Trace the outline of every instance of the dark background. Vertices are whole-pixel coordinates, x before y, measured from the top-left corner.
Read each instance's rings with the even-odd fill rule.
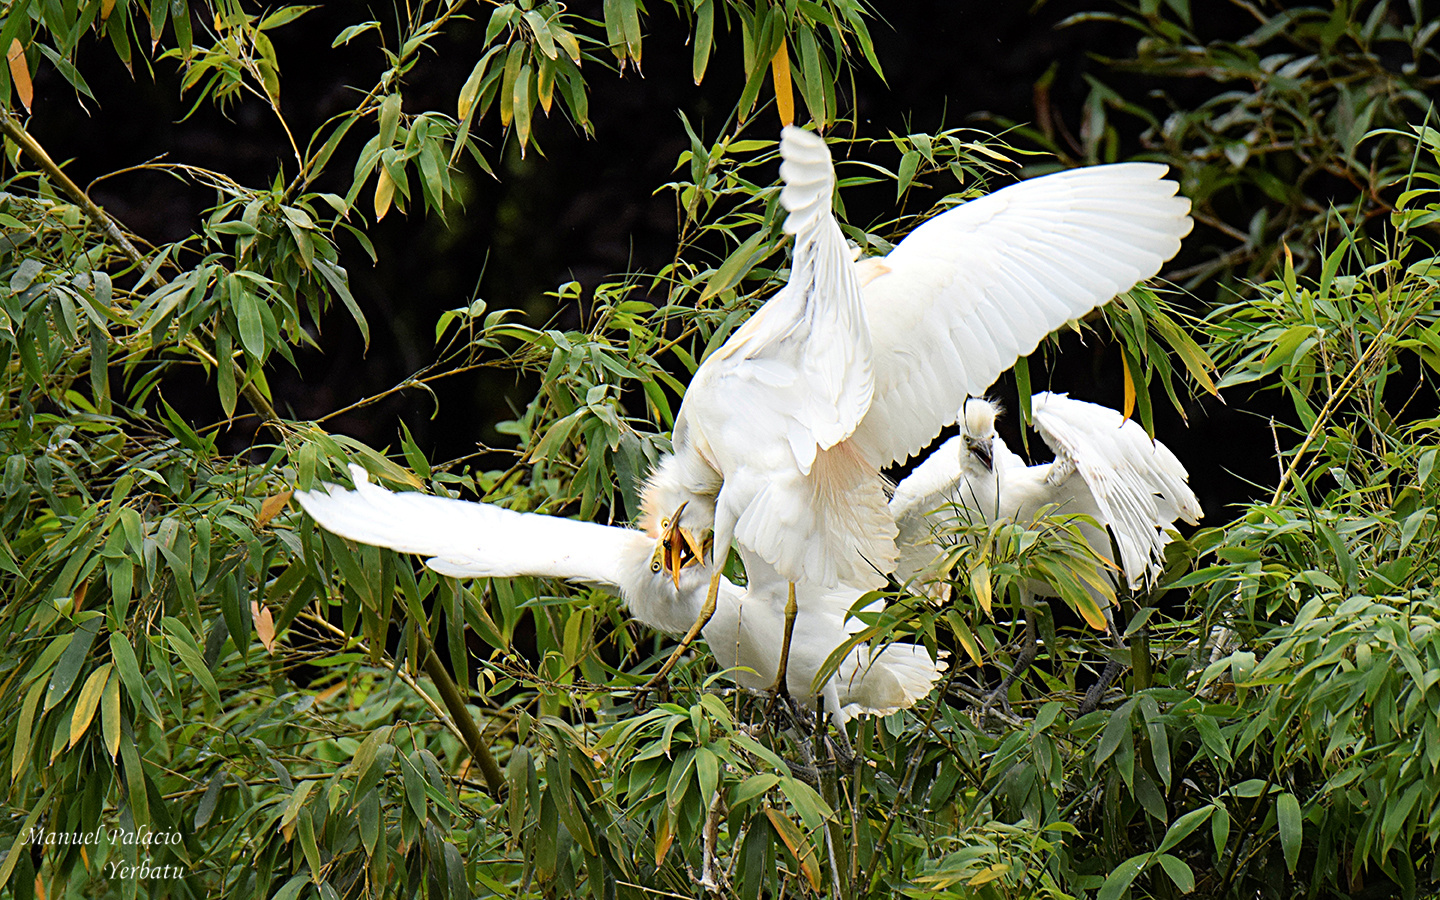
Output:
[[[373,338],[368,354],[343,308],[322,322],[323,353],[305,352],[298,372],[279,361],[269,377],[283,415],[311,419],[393,386],[433,358],[433,325],[441,312],[483,297],[490,309],[524,308],[530,325],[579,326],[578,311],[558,308],[543,293],[573,279],[590,288],[608,274],[659,269],[673,254],[676,216],[673,195],[658,191],[689,142],[677,112],[682,110],[705,140],[723,130],[741,86],[738,34],[719,32],[704,86],[692,84],[685,27],[664,4],[654,3],[647,24],[643,74],[585,66],[595,135],[589,139],[558,113],[536,124],[535,145],[522,159],[511,142],[493,180],[466,157],[459,169],[465,205],[440,217],[394,211],[370,232],[379,256],[374,265],[348,236],[340,242],[355,294],[370,320]],[[1135,33],[1116,22],[1057,23],[1103,2],[999,3],[993,2],[883,3],[872,31],[885,80],[857,67],[855,81],[840,85],[841,109],[854,108],[860,136],[873,138],[968,124],[998,130],[1000,121],[1045,122],[1059,134],[1077,133],[1087,74],[1102,77],[1129,98],[1144,97],[1149,87],[1138,75],[1110,71],[1099,57],[1133,53]],[[90,40],[79,60],[99,101],[81,103],[48,64],[40,66],[31,131],[83,186],[102,175],[165,155],[168,160],[221,170],[249,185],[266,185],[279,167],[288,179],[296,168],[283,133],[262,103],[243,99],[222,112],[180,97],[175,61],[138,62],[133,78],[108,48]],[[440,415],[428,395],[413,390],[327,424],[378,447],[395,446],[401,417],[432,461],[510,444],[493,426],[521,410],[537,385],[478,372],[440,382]],[[282,71],[282,107],[298,140],[353,102],[353,86],[371,84],[379,68],[378,50],[364,39],[330,50],[330,40],[345,26],[367,18],[351,3],[330,3],[273,32]],[[1273,481],[1274,467],[1265,422],[1212,401],[1189,404],[1189,426],[1157,395],[1157,433],[1185,463],[1212,523],[1225,516],[1225,506],[1255,495],[1245,480]],[[92,196],[135,233],[157,244],[190,235],[215,197],[211,189],[145,170],[120,174],[92,185]],[[405,110],[452,109],[483,38],[482,19],[458,24],[406,79]],[[1036,389],[1052,388],[1118,407],[1123,395],[1118,354],[1102,340],[1069,338],[1047,367],[1035,366]],[[212,385],[193,382],[165,385],[166,399],[200,420],[219,418]],[[889,188],[845,195],[847,213],[857,224],[895,215]],[[344,143],[316,188],[344,194],[363,134]],[[1211,4],[1196,14],[1199,31],[1224,27],[1237,13],[1229,4]],[[754,113],[747,133],[769,138],[779,123],[772,108]],[[1037,111],[1034,83],[1055,65],[1047,107]],[[1171,265],[1182,269],[1205,250],[1199,232]],[[1122,145],[1122,158],[1140,153],[1138,120]],[[253,433],[236,427],[228,437],[233,450],[247,446]],[[493,112],[479,132],[494,144],[500,137]],[[995,390],[1002,401],[1014,396],[1008,377]]]

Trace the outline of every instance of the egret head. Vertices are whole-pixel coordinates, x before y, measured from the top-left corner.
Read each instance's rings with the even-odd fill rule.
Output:
[[[713,499],[709,502],[686,489],[674,463],[675,457],[670,457],[655,470],[647,482],[641,500],[641,528],[657,542],[649,564],[654,574],[665,573],[679,589],[681,572],[692,566],[703,565],[704,552],[709,540],[708,531],[713,525]]]
[[[977,464],[986,472],[993,471],[993,458],[995,435],[995,421],[999,411],[998,404],[982,398],[968,398],[960,411],[959,419],[962,427],[963,447],[962,468],[972,468]]]

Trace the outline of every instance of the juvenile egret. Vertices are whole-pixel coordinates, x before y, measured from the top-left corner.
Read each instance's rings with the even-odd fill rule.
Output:
[[[707,592],[704,570],[683,560],[661,561],[672,546],[661,539],[660,520],[647,521],[654,531],[602,525],[411,492],[395,493],[369,482],[363,467],[351,465],[354,491],[330,484],[316,491],[297,491],[294,498],[325,529],[354,541],[427,556],[426,565],[442,574],[457,577],[543,576],[596,585],[617,593],[637,620],[670,634],[684,633],[694,620]],[[878,650],[861,643],[849,654],[817,696],[811,684],[829,656],[859,625],[845,616],[861,591],[818,591],[802,585],[787,681],[791,696],[809,705],[823,698],[823,708],[843,734],[846,719],[856,714],[885,714],[910,706],[927,694],[945,666],[933,662],[924,647],[895,643]],[[763,578],[764,563],[751,559],[749,589],[722,579],[716,613],[704,627],[705,640],[719,663],[741,687],[758,690],[773,685],[781,657],[785,582]]]
[[[1005,520],[1028,524],[1049,506],[1060,516],[1090,516],[1100,527],[1081,520],[1077,526],[1098,559],[1103,561],[1090,579],[1079,579],[1110,620],[1105,596],[1085,582],[1120,572],[1131,591],[1152,583],[1161,570],[1168,531],[1177,519],[1194,525],[1203,514],[1189,485],[1187,472],[1171,451],[1117,411],[1060,394],[1040,393],[1032,397],[1032,423],[1056,457],[1050,464],[1026,465],[995,432],[996,405],[984,400],[967,400],[961,412],[962,430],[917,468],[895,493],[891,507],[905,539],[913,544],[896,573],[903,579],[915,578],[935,555],[935,547],[922,551],[923,537],[959,513],[988,522]],[[1058,596],[1053,588],[1040,581],[1026,581],[1021,588],[1026,643],[1013,669],[991,696],[1004,699],[1010,685],[1030,665],[1038,651],[1031,609],[1033,596]],[[1120,556],[1117,566],[1112,548],[1112,536]]]
[[[965,395],[978,394],[1046,335],[1157,272],[1190,230],[1189,204],[1159,164],[1129,163],[1065,171],[1016,184],[943,213],[919,226],[884,258],[853,259],[831,210],[836,176],[823,139],[788,126],[780,143],[785,229],[796,237],[789,282],[698,367],[676,418],[672,455],[661,462],[646,487],[652,503],[674,520],[666,560],[678,558],[683,535],[713,534],[709,563],[713,591],[681,645],[656,677],[662,678],[714,609],[714,594],[733,540],[793,584],[879,586],[896,563],[895,524],[887,505],[881,469],[915,454],[951,422]]]

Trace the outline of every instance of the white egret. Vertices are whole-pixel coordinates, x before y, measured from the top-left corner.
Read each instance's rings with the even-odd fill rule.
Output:
[[[426,566],[453,577],[552,577],[600,586],[618,594],[638,621],[668,633],[683,634],[696,618],[707,591],[706,573],[687,558],[661,562],[673,546],[663,540],[660,519],[646,516],[651,531],[608,526],[411,492],[395,493],[369,482],[364,469],[352,464],[353,491],[332,484],[315,491],[297,491],[294,498],[325,529],[351,540],[429,557]],[[794,646],[786,679],[791,696],[808,705],[819,699],[843,736],[845,719],[857,714],[885,714],[910,706],[928,693],[945,665],[933,662],[924,647],[896,643],[877,650],[861,643],[848,655],[817,696],[812,684],[830,654],[860,626],[845,616],[860,590],[820,591],[801,586]],[[777,578],[763,579],[764,563],[750,559],[751,588],[721,580],[717,610],[704,629],[705,641],[723,669],[742,687],[758,690],[772,686],[781,660],[785,583]]]
[[[853,260],[831,209],[836,175],[823,139],[787,126],[780,143],[786,228],[796,239],[789,281],[697,369],[677,416],[671,456],[663,460],[646,485],[650,501],[674,521],[668,539],[678,548],[685,534],[714,533],[710,555],[711,593],[686,637],[656,677],[663,677],[714,610],[716,589],[733,540],[792,584],[878,586],[896,563],[895,524],[888,508],[881,469],[915,454],[949,424],[965,395],[981,393],[1020,356],[1030,353],[1047,334],[1156,273],[1190,230],[1189,204],[1159,164],[1129,163],[1065,171],[1016,184],[938,215],[917,228],[885,257]]]
[[[1079,519],[1078,528],[1101,564],[1079,581],[1110,620],[1106,596],[1089,584],[1117,572],[1131,591],[1152,584],[1161,571],[1169,530],[1178,519],[1193,525],[1203,516],[1198,500],[1188,485],[1188,473],[1171,451],[1117,411],[1060,394],[1040,393],[1032,397],[1032,423],[1056,457],[1050,464],[1026,465],[995,432],[996,406],[987,400],[969,400],[961,411],[962,430],[917,468],[891,499],[902,536],[913,545],[896,573],[903,579],[915,578],[935,556],[935,546],[922,550],[924,537],[960,515],[989,522],[1008,520],[1026,525],[1048,509],[1060,516],[1087,516],[1100,526]],[[1039,581],[1026,581],[1021,587],[1026,643],[1011,672],[991,696],[1004,699],[1010,685],[1031,664],[1038,650],[1031,610],[1033,596],[1059,596],[1051,586]],[[1118,564],[1112,547],[1119,548]]]

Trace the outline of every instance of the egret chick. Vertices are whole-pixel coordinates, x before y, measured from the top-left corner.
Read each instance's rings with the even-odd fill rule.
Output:
[[[1105,614],[1113,638],[1118,642],[1105,595],[1087,583],[1119,573],[1131,591],[1153,584],[1161,571],[1170,529],[1178,519],[1192,525],[1203,515],[1198,500],[1188,485],[1188,473],[1167,447],[1155,440],[1136,422],[1107,407],[1072,399],[1065,394],[1039,393],[1032,398],[1032,424],[1056,457],[1052,463],[1031,466],[1012,453],[993,428],[999,409],[987,400],[968,400],[962,409],[962,433],[945,445],[923,481],[891,501],[903,531],[913,535],[952,522],[957,510],[984,521],[1032,522],[1049,507],[1058,515],[1089,517],[1077,520],[1078,528],[1100,563],[1090,577],[1079,579]],[[986,702],[986,706],[997,697],[1004,703],[1009,686],[1026,670],[1038,653],[1032,610],[1032,597],[1059,596],[1053,587],[1032,579],[1020,585],[1026,640],[1014,667]],[[913,552],[899,574],[907,579],[918,576],[935,553]],[[1116,561],[1111,539],[1120,552]]]

